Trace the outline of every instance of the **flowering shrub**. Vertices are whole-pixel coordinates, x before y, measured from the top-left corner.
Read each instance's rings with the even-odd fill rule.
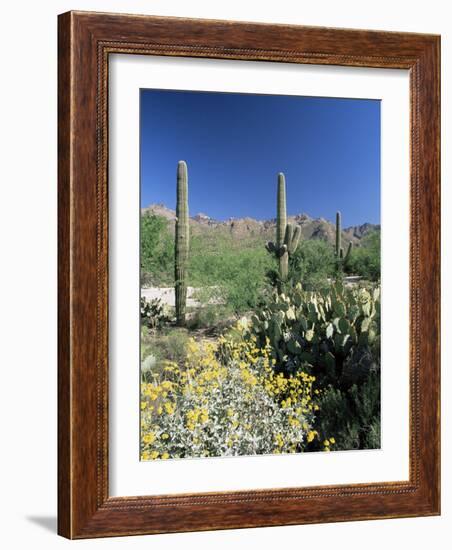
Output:
[[[191,457],[247,455],[300,452],[319,435],[312,428],[315,411],[319,408],[312,401],[314,377],[301,371],[289,377],[274,372],[270,343],[259,349],[253,339],[246,341],[239,337],[244,327],[239,323],[236,328],[237,337],[221,337],[215,342],[199,343],[190,338],[187,347],[187,359],[183,365],[167,361],[162,375],[156,375],[153,382],[143,382],[141,388],[141,460]],[[334,437],[323,443],[326,451],[334,444]]]

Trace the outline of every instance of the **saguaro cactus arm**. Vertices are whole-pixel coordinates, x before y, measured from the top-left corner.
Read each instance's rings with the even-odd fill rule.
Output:
[[[353,248],[353,244],[351,241],[348,246],[347,251],[344,258],[344,262],[348,262],[347,261],[349,258]]]
[[[293,255],[297,248],[300,240],[301,234],[301,229],[299,225],[294,226],[291,224],[287,224],[285,238],[284,242],[286,244],[289,255]]]

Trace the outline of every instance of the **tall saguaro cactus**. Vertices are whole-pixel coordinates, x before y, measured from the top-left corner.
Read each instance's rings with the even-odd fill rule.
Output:
[[[269,252],[275,255],[279,263],[279,277],[281,282],[287,281],[288,275],[288,268],[289,256],[295,253],[298,246],[301,235],[301,228],[297,225],[287,224],[286,197],[286,190],[285,177],[283,173],[278,173],[277,200],[276,238],[276,243],[268,242],[265,246]]]
[[[188,259],[189,245],[189,222],[188,199],[188,181],[187,166],[185,161],[179,161],[177,169],[177,192],[176,215],[175,242],[175,300],[177,324],[181,326],[185,324],[187,290],[186,275]]]
[[[337,210],[336,217],[336,245],[335,249],[336,265],[336,270],[337,274],[342,274],[345,265],[350,257],[352,249],[352,242],[350,242],[348,246],[347,251],[344,256],[344,251],[341,244],[342,235],[341,222],[341,213]]]
[[[283,173],[278,173],[277,198],[277,215],[276,238],[276,243],[279,248],[284,245],[285,234],[286,230],[287,223],[286,202],[286,188],[285,177]]]

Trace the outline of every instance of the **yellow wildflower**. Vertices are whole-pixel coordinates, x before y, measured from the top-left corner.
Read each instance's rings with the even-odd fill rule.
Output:
[[[175,409],[174,404],[168,401],[164,403],[165,412],[170,415],[174,413]]]
[[[143,442],[146,444],[152,444],[155,440],[156,438],[154,432],[152,432],[145,434],[143,437]]]
[[[206,423],[209,419],[208,410],[205,408],[204,407],[201,411],[199,418],[201,423]]]

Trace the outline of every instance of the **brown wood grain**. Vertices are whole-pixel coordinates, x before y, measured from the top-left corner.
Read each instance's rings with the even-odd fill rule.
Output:
[[[58,129],[58,531],[68,535],[71,531],[70,514],[65,512],[71,509],[71,472],[70,449],[71,425],[70,394],[71,351],[70,340],[70,255],[70,192],[69,187],[71,178],[70,167],[70,135],[71,129],[70,118],[71,106],[70,57],[70,33],[58,32],[58,118],[59,122]],[[70,14],[60,16],[60,29],[68,24]]]
[[[439,37],[421,34],[339,29],[80,12],[70,12],[59,16],[58,192],[59,223],[58,270],[59,313],[58,318],[58,457],[58,532],[65,537],[76,538],[371,519],[440,514],[439,361],[440,268],[439,251],[440,167],[439,150]],[[411,134],[410,317],[410,481],[388,483],[140,497],[108,497],[108,62],[110,53],[180,56],[410,69]]]

